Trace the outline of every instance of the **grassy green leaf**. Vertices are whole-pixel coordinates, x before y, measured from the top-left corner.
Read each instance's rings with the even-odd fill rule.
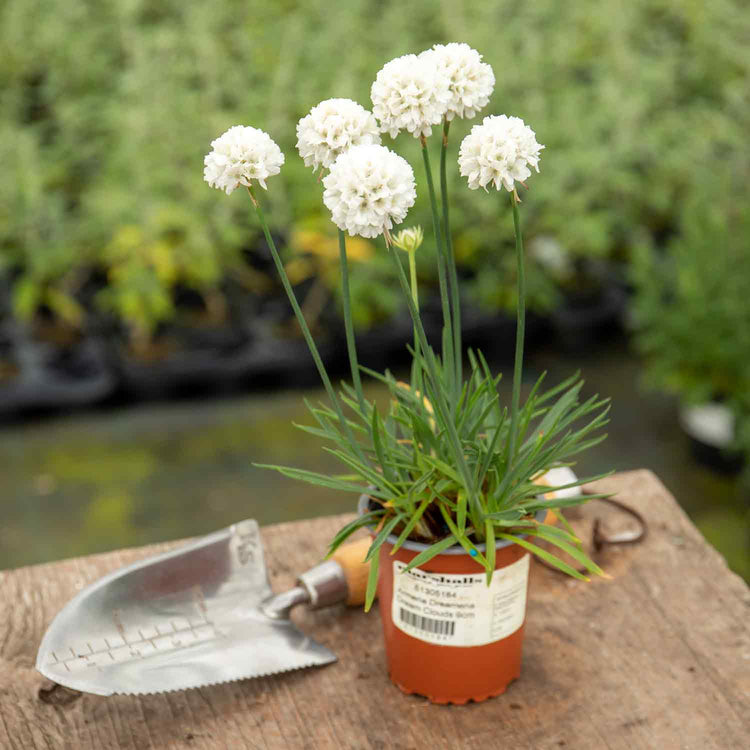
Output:
[[[555,567],[571,576],[580,580],[589,581],[590,579],[566,563],[542,548],[537,546],[520,536],[503,533],[498,532],[496,536],[505,539],[521,546],[528,550]]]
[[[437,542],[421,552],[410,561],[402,572],[406,572],[427,562],[443,552],[447,549],[455,545],[457,541],[453,534]]]
[[[543,525],[530,532],[529,533],[542,539],[556,546],[565,552],[591,572],[602,577],[608,578],[609,576],[592,560],[580,549],[562,538],[559,534],[553,533]]]
[[[374,447],[381,468],[386,479],[391,483],[395,481],[397,477],[394,477],[390,467],[389,462],[386,457],[381,437],[381,424],[378,415],[377,409],[373,408],[372,412],[371,433]]]
[[[398,538],[391,551],[392,556],[401,547],[419,522],[426,509],[431,502],[431,498],[425,498],[419,505],[416,511],[412,514]]]
[[[396,515],[388,520],[378,532],[373,544],[370,548],[365,558],[365,561],[370,561],[374,552],[380,548],[397,524],[403,520],[400,516]]]
[[[465,533],[460,532],[444,505],[440,504],[440,509],[444,519],[456,540],[473,559],[480,565],[489,571],[489,568],[486,557],[471,542]],[[484,528],[480,527],[483,533]],[[474,551],[474,555],[470,554]]]
[[[486,563],[487,585],[489,586],[491,582],[492,574],[495,568],[496,562],[496,550],[495,531],[493,523],[489,520],[485,522],[486,552]]]
[[[385,510],[378,510],[365,513],[359,516],[340,529],[334,537],[329,546],[327,556],[334,552],[349,536],[361,528],[369,526],[374,526],[382,516]]]
[[[372,556],[371,557],[366,590],[365,603],[364,608],[365,612],[369,611],[374,601],[376,593],[377,587],[379,567],[379,550],[375,546],[374,541],[367,553]]]

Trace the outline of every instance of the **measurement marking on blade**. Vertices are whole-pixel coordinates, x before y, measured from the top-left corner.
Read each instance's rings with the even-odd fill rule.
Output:
[[[77,653],[73,647],[69,647],[72,656],[61,660],[56,653],[51,652],[50,665],[63,664],[68,672],[85,667],[99,667],[104,664],[119,663],[136,659],[145,659],[151,652],[145,653],[137,647],[150,645],[156,651],[178,649],[185,645],[184,640],[176,636],[192,634],[193,642],[209,640],[219,636],[213,623],[207,619],[197,625],[192,623],[185,617],[186,626],[179,629],[173,620],[169,622],[173,632],[163,635],[158,626],[149,623],[148,627],[153,627],[159,635],[128,641],[123,638],[123,645],[113,645],[107,637],[101,637],[105,647],[95,651],[90,642],[85,643],[90,653]],[[137,632],[143,636],[142,629],[138,628]]]
[[[256,528],[253,528],[249,531],[239,528],[235,528],[234,533],[238,539],[237,552],[238,561],[242,567],[250,562],[254,562],[257,556],[258,538]]]
[[[117,629],[125,644],[129,644],[125,634],[125,630],[121,620],[121,612],[118,608],[112,611],[112,618],[115,625]]]
[[[194,588],[194,598],[195,602],[203,616],[206,621],[208,617],[207,607],[205,603],[205,600],[202,589],[198,584]]]

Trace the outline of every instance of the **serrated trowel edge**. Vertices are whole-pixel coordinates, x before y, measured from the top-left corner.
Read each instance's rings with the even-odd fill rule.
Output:
[[[36,661],[36,670],[49,679],[74,690],[101,695],[148,695],[202,687],[245,679],[270,676],[313,666],[320,666],[336,661],[335,655],[328,649],[302,633],[285,617],[276,619],[266,618],[259,606],[263,599],[272,595],[266,572],[258,526],[255,521],[247,520],[213,533],[170,551],[138,561],[104,576],[77,594],[56,616],[42,639]],[[255,587],[246,596],[241,590],[239,601],[246,604],[219,626],[216,639],[191,647],[165,653],[161,657],[150,654],[141,659],[104,665],[82,672],[67,672],[62,669],[56,654],[80,632],[83,638],[97,636],[96,619],[103,611],[94,604],[107,594],[101,590],[133,573],[217,544],[227,544],[226,552],[233,567],[226,579],[246,581],[244,570],[251,570],[250,578],[255,578]],[[255,553],[247,562],[240,547],[248,542],[248,534],[252,534]],[[90,633],[85,630],[87,620],[90,624]]]

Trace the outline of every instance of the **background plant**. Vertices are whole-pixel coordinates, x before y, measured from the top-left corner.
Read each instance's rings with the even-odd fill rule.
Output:
[[[459,37],[481,51],[499,74],[490,109],[502,111],[512,100],[549,148],[545,179],[525,217],[528,240],[539,234],[552,235],[571,253],[622,258],[644,234],[659,241],[678,226],[677,208],[699,187],[706,172],[721,163],[733,169],[744,151],[749,122],[746,40],[750,21],[741,0],[640,0],[610,3],[605,14],[594,0],[566,4],[545,0],[526,5],[500,0],[438,5],[422,0],[410,3],[409,14],[419,22],[404,24],[402,3],[353,0],[333,14],[323,1],[266,3],[229,0],[212,5],[118,0],[96,8],[84,0],[7,0],[0,10],[0,152],[4,166],[0,182],[0,254],[5,265],[27,268],[31,255],[56,253],[78,274],[106,261],[106,249],[125,227],[137,226],[152,236],[153,215],[180,209],[203,218],[203,226],[189,225],[182,246],[190,265],[209,262],[222,271],[237,265],[239,250],[246,244],[252,222],[233,202],[216,201],[204,191],[195,170],[210,139],[233,123],[251,121],[277,137],[284,152],[293,148],[295,122],[331,90],[367,104],[368,84],[384,59]],[[461,258],[480,280],[489,278],[497,246],[490,209],[451,190],[458,197],[451,210],[457,245],[474,248]],[[286,167],[268,213],[278,229],[321,213],[302,163]],[[481,290],[487,305],[511,305],[513,284],[496,275],[497,290]],[[413,221],[429,227],[429,206],[422,199],[411,213]],[[350,46],[353,32],[370,28],[369,45]],[[400,139],[399,150],[414,163],[417,146]],[[543,307],[547,295],[530,292],[531,303]],[[435,264],[422,263],[420,269],[426,283]],[[340,65],[340,49],[347,49],[346,65]],[[466,125],[455,123],[457,139]]]
[[[663,250],[644,243],[634,255],[633,278],[637,292],[633,312],[635,342],[646,363],[645,378],[651,386],[676,394],[686,403],[704,403],[714,400],[722,400],[735,412],[739,442],[750,456],[750,397],[750,275],[747,271],[750,243],[750,220],[745,203],[738,198],[738,186],[725,174],[706,181],[704,190],[686,203],[681,214],[678,232]]]

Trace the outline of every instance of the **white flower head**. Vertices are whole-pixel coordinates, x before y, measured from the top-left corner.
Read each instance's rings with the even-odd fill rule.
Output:
[[[211,142],[212,151],[204,157],[204,180],[213,187],[224,190],[230,195],[240,185],[250,187],[254,179],[266,190],[265,180],[269,177],[278,174],[284,162],[284,156],[280,149],[267,133],[254,127],[237,125],[230,128],[218,138]]]
[[[446,45],[436,45],[431,49],[421,53],[419,57],[426,60],[435,67],[439,75],[446,79],[450,94],[445,117],[450,121],[455,117],[472,118],[487,105],[495,84],[495,78],[491,65],[482,62],[482,55],[465,43],[450,43]]]
[[[312,166],[315,171],[320,167],[328,168],[342,152],[355,145],[380,144],[379,128],[374,116],[358,103],[349,99],[336,98],[323,101],[313,108],[309,114],[300,120],[297,126],[297,148],[306,166]]]
[[[520,118],[502,115],[485,117],[482,123],[474,126],[461,143],[458,161],[461,175],[468,178],[469,189],[486,188],[491,182],[498,191],[504,186],[510,193],[514,190],[515,182],[527,179],[531,173],[529,167],[533,167],[538,173],[539,152],[545,147],[536,142],[535,134]]]
[[[381,132],[387,132],[394,139],[401,130],[406,130],[416,137],[431,135],[431,127],[440,123],[446,111],[451,97],[446,76],[440,74],[437,68],[429,59],[410,54],[390,60],[379,72],[371,88],[374,115],[379,120]]]
[[[414,175],[411,167],[406,160],[383,146],[374,144],[355,146],[341,154],[331,166],[329,174],[323,180],[324,189],[323,199],[326,206],[331,212],[333,221],[342,231],[368,238],[376,237],[404,220],[409,208],[415,203],[416,193]]]

